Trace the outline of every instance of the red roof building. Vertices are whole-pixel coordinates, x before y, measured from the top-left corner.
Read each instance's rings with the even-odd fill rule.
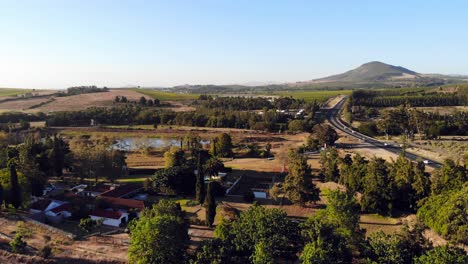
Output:
[[[107,210],[97,209],[96,209],[92,212],[91,212],[90,216],[94,216],[96,217],[112,219],[119,219],[121,218],[123,214],[122,213],[118,211]]]

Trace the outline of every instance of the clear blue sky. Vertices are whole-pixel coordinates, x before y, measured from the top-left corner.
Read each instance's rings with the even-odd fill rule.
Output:
[[[75,85],[123,86],[127,85],[162,86],[185,84],[222,84],[270,81],[278,82],[308,80],[344,71],[369,61],[377,60],[406,67],[421,73],[468,74],[468,1],[462,0],[445,1],[427,0],[378,0],[307,1],[285,0],[168,0],[164,1],[112,0],[44,0],[38,1],[16,0],[0,1],[0,87],[64,88]]]

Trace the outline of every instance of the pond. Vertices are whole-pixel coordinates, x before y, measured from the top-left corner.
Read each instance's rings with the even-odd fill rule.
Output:
[[[112,148],[125,151],[132,151],[140,149],[149,147],[154,148],[161,148],[173,146],[180,146],[182,140],[173,138],[147,138],[130,137],[126,138],[117,139]],[[209,140],[202,140],[199,142],[203,145],[209,144]]]

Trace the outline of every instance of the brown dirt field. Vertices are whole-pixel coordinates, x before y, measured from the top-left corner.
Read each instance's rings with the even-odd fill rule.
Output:
[[[155,169],[164,167],[164,158],[160,155],[161,156],[152,155],[148,155],[137,153],[129,153],[125,156],[127,157],[126,161],[129,168],[142,168]]]
[[[172,106],[170,107],[162,107],[162,109],[173,110],[171,111],[178,112],[182,112],[193,111],[197,110],[194,107],[190,106],[189,107],[186,103],[179,101],[165,101],[165,103],[168,103]]]
[[[29,99],[14,100],[12,101],[0,102],[0,110],[17,111],[24,111],[28,110],[31,106],[37,105],[41,103],[46,102],[50,99],[48,98],[27,98]]]
[[[111,107],[116,96],[124,96],[128,99],[132,101],[137,101],[143,95],[137,92],[129,90],[110,90],[109,92],[95,93],[83,94],[70,96],[60,97],[56,97],[55,101],[35,109],[37,111],[47,112],[62,111],[69,111],[84,110],[87,108],[95,106],[104,107]],[[148,99],[151,97],[144,96]]]

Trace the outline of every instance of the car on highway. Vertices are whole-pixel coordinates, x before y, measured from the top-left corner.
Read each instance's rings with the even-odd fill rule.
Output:
[[[429,164],[432,163],[428,160],[424,160],[423,163],[425,164]]]

